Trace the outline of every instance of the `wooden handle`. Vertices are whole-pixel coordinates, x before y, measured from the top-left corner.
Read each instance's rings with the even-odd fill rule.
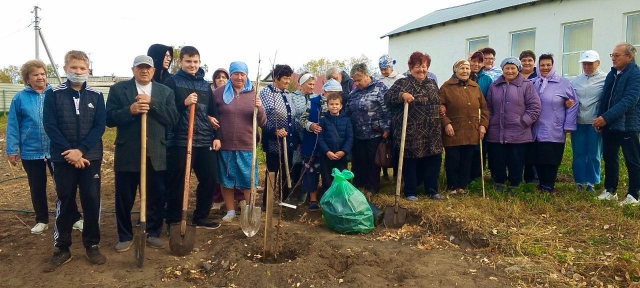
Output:
[[[188,127],[187,142],[186,153],[185,174],[184,178],[183,199],[182,207],[181,228],[181,236],[186,232],[186,212],[188,208],[188,198],[190,187],[190,182],[191,162],[192,152],[193,132],[195,112],[195,104],[190,104],[189,117]]]
[[[140,143],[141,145],[140,154],[140,202],[141,206],[140,211],[140,222],[146,222],[146,174],[147,142],[147,113],[143,113],[140,118],[141,120],[141,124]]]
[[[288,160],[288,154],[287,141],[285,136],[283,139],[283,147],[284,157],[285,173],[287,182],[287,186],[290,190],[292,187],[291,178],[290,176]]]
[[[409,103],[404,101],[403,123],[402,124],[401,136],[400,149],[398,163],[397,180],[396,185],[395,206],[397,210],[399,204],[398,199],[400,196],[402,177],[403,163],[405,143],[407,123],[408,119],[408,113]]]

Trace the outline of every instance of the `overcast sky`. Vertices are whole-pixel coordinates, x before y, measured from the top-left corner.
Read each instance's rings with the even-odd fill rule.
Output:
[[[130,76],[132,63],[135,56],[145,54],[150,44],[159,43],[172,46],[191,45],[199,49],[203,64],[208,64],[211,73],[218,67],[228,68],[231,61],[245,61],[249,66],[251,78],[255,78],[259,53],[263,60],[261,70],[266,73],[277,50],[276,62],[287,64],[296,69],[309,60],[322,58],[343,60],[365,54],[377,64],[377,58],[388,51],[388,38],[380,39],[382,35],[438,9],[469,3],[474,0],[418,1],[411,0],[379,1],[350,1],[346,0],[300,1],[287,0],[273,1],[153,1],[113,0],[107,1],[51,0],[30,1],[25,0],[5,3],[0,11],[0,68],[10,65],[20,65],[35,57],[35,41],[32,10],[34,5],[38,5],[43,9],[39,13],[42,31],[55,62],[62,68],[64,54],[71,49],[82,50],[90,54],[95,76],[109,75]],[[40,58],[50,63],[41,44]]]

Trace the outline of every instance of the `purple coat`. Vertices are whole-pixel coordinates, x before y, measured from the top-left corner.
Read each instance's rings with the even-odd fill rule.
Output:
[[[541,92],[542,83],[538,79],[534,80],[534,87],[539,94],[541,102],[541,112],[537,122],[533,126],[533,134],[534,140],[541,142],[547,142],[564,143],[566,138],[564,130],[573,131],[577,129],[576,119],[579,106],[575,91],[569,81],[555,74],[549,79],[546,88]],[[564,101],[570,98],[576,102],[571,108],[566,109]]]
[[[518,74],[518,76],[508,84],[502,75],[491,84],[487,96],[487,106],[490,114],[488,131],[487,132],[487,141],[495,143],[510,144],[524,143],[533,141],[531,127],[538,118],[541,111],[541,104],[540,99],[530,80],[523,78],[522,74]]]

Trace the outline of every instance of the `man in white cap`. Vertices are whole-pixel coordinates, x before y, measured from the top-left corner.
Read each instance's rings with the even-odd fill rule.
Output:
[[[111,86],[106,105],[107,118],[106,125],[117,129],[114,163],[115,179],[115,202],[118,242],[115,248],[117,252],[128,251],[132,243],[133,235],[131,221],[131,212],[136,196],[137,187],[140,183],[140,147],[141,115],[147,114],[147,144],[146,177],[147,186],[146,209],[146,231],[148,235],[146,242],[148,246],[158,249],[164,248],[164,243],[160,240],[163,217],[162,212],[164,208],[166,157],[166,148],[165,129],[178,121],[178,114],[175,102],[174,92],[166,86],[153,80],[155,67],[151,56],[141,55],[135,58],[132,69],[134,76],[131,80],[120,82]]]
[[[594,192],[594,185],[600,183],[600,174],[602,147],[602,139],[601,134],[596,132],[592,126],[593,120],[597,117],[598,108],[602,99],[604,82],[607,74],[599,70],[600,60],[599,54],[593,50],[589,50],[582,53],[579,63],[581,63],[583,72],[571,81],[579,101],[579,110],[577,118],[577,130],[571,133],[573,157],[573,162],[572,166],[575,183],[580,191]]]
[[[619,205],[638,205],[638,193],[640,189],[640,105],[638,101],[640,97],[640,70],[634,61],[638,50],[630,43],[618,43],[610,55],[613,66],[606,77],[603,89],[603,96],[598,115],[593,121],[593,127],[598,131],[602,132],[604,165],[606,178],[604,185],[605,189],[598,199],[617,200],[616,190],[618,185],[619,165],[619,150],[622,149],[628,173],[628,188],[625,199]]]

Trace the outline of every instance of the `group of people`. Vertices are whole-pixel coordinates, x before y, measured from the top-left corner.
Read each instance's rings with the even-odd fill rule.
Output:
[[[623,204],[637,204],[640,187],[640,104],[640,71],[634,62],[637,51],[630,43],[617,44],[611,56],[614,65],[608,74],[599,70],[600,58],[596,51],[586,51],[579,58],[584,72],[570,82],[556,72],[554,55],[523,51],[519,58],[507,57],[494,67],[496,51],[488,47],[452,64],[452,75],[440,87],[430,70],[431,56],[414,51],[408,58],[409,72],[402,74],[392,69],[396,61],[384,54],[378,62],[382,77],[374,77],[366,64],[355,64],[349,73],[333,68],[327,72],[321,95],[312,93],[318,77],[306,71],[295,78],[289,65],[275,65],[270,72],[274,81],[259,91],[248,78],[248,66],[242,62],[232,62],[228,69],[216,69],[211,84],[205,79],[198,50],[191,46],[181,47],[178,71],[175,75],[168,73],[174,48],[159,44],[152,45],[146,54],[135,57],[132,67],[133,79],[112,85],[106,103],[101,92],[87,85],[89,60],[83,51],[69,51],[65,56],[66,82],[54,88],[46,83],[46,66],[39,60],[27,61],[20,71],[26,87],[13,98],[8,116],[6,152],[13,166],[21,157],[29,182],[37,222],[31,231],[36,235],[48,229],[46,190],[47,168],[53,176],[57,195],[54,253],[44,270],[49,272],[70,261],[71,230],[80,228],[89,261],[97,265],[107,261],[99,250],[100,184],[103,152],[102,137],[106,126],[116,128],[114,167],[115,175],[115,204],[118,240],[115,251],[129,251],[133,238],[131,213],[140,181],[141,116],[146,114],[147,136],[146,142],[147,220],[147,246],[164,249],[161,233],[164,219],[169,227],[181,220],[187,153],[191,153],[191,166],[198,180],[192,224],[212,230],[221,226],[208,218],[214,201],[228,210],[222,220],[230,223],[236,216],[234,200],[249,200],[253,176],[250,171],[254,137],[259,138],[266,156],[266,171],[283,174],[290,166],[294,182],[300,180],[303,193],[309,194],[309,210],[319,210],[318,200],[330,185],[332,168],[347,169],[349,161],[354,175],[353,184],[364,192],[377,193],[380,189],[380,169],[374,161],[380,143],[391,142],[393,152],[400,150],[403,118],[407,119],[402,173],[405,200],[418,201],[418,186],[423,185],[427,197],[444,200],[437,185],[444,152],[448,197],[466,194],[468,183],[483,175],[482,159],[487,161],[497,191],[513,191],[522,181],[537,182],[539,191],[553,193],[567,133],[572,137],[574,179],[579,189],[590,191],[600,182],[600,154],[604,154],[606,179],[600,199],[617,199],[618,153],[621,146],[629,174],[629,187]],[[284,200],[290,192],[282,175],[278,179]],[[251,126],[255,108],[261,133],[257,135]],[[79,215],[75,196],[78,188],[85,219]],[[296,80],[300,90],[290,93],[287,89]]]

